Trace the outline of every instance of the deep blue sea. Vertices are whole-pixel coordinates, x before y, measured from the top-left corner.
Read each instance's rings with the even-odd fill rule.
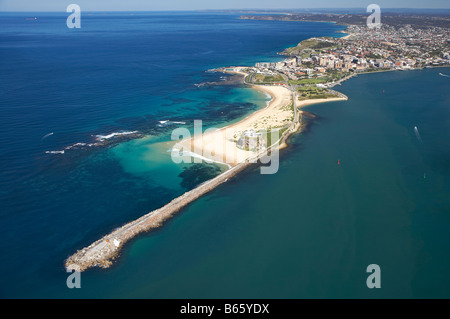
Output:
[[[308,106],[318,117],[308,122],[308,130],[289,139],[289,147],[281,153],[281,170],[273,176],[261,175],[255,166],[184,209],[161,228],[139,237],[126,246],[119,261],[110,270],[96,269],[82,273],[82,289],[67,289],[64,261],[71,254],[119,226],[161,206],[224,169],[213,165],[176,165],[170,161],[170,132],[177,127],[191,127],[194,119],[202,119],[205,126],[222,126],[266,105],[267,97],[220,73],[206,72],[212,68],[281,60],[277,52],[313,36],[339,36],[344,27],[328,23],[239,20],[236,14],[212,13],[82,13],[82,29],[66,28],[67,13],[0,13],[0,298],[43,298],[185,298],[414,297],[450,297],[450,241],[448,234],[450,227],[450,103],[449,78],[437,75],[449,69],[359,75],[336,88],[349,96],[349,101]],[[382,268],[382,289],[371,290],[366,287],[366,267],[375,262]],[[115,136],[98,141],[112,133],[135,132],[140,135]],[[421,142],[414,133],[414,125],[419,129]]]

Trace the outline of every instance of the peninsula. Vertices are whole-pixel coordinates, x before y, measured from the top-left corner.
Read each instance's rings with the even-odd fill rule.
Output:
[[[209,153],[211,161],[218,161],[228,164],[230,168],[221,174],[174,199],[166,205],[120,227],[88,246],[76,252],[65,261],[66,268],[70,270],[83,271],[89,268],[97,266],[106,268],[112,265],[112,261],[116,258],[125,243],[139,234],[161,226],[163,222],[185,206],[212,190],[246,168],[268,152],[283,148],[287,137],[301,128],[302,112],[299,108],[311,104],[348,99],[343,94],[335,93],[312,95],[307,99],[298,94],[295,89],[284,83],[273,83],[261,85],[250,84],[255,89],[268,93],[272,98],[268,106],[251,114],[241,121],[213,132],[204,134],[200,137],[194,137],[189,140],[181,142],[184,147],[188,148],[192,147],[204,156]],[[259,133],[263,131],[269,132],[268,139],[261,147],[252,148],[247,144],[243,146],[240,142],[241,138],[250,132]],[[244,76],[244,83],[249,83],[251,76],[249,67],[228,67],[217,71],[240,74]],[[271,140],[269,134],[274,131],[278,132],[276,140]]]
[[[450,33],[443,21],[439,26],[427,26],[421,29],[416,26],[406,25],[400,26],[384,25],[379,29],[370,29],[359,23],[347,26],[348,35],[342,38],[313,38],[301,42],[295,47],[287,49],[280,53],[287,57],[283,62],[261,62],[253,66],[228,67],[215,70],[222,72],[243,75],[243,83],[270,95],[272,99],[268,106],[253,113],[237,123],[201,135],[179,143],[181,154],[186,149],[212,161],[226,163],[230,169],[180,196],[164,206],[122,226],[67,258],[65,264],[67,269],[81,271],[97,266],[109,267],[117,256],[125,243],[139,234],[158,227],[182,208],[231,178],[259,159],[265,154],[283,148],[288,136],[302,129],[302,106],[330,101],[347,100],[346,96],[331,88],[358,74],[378,71],[407,70],[425,67],[450,65],[449,45]],[[241,17],[251,19],[285,19],[291,21],[296,17],[281,15],[277,17],[257,16]]]

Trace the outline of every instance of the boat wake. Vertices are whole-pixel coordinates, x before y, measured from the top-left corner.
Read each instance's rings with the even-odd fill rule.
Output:
[[[415,126],[414,129],[415,134],[420,143],[422,143],[422,140],[418,130],[417,126]]]
[[[45,135],[41,138],[42,140],[54,134],[53,132],[50,133]]]

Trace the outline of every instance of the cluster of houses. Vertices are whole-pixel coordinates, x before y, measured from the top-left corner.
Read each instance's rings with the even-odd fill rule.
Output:
[[[317,41],[329,42],[323,48],[317,49],[306,48],[296,56],[279,62],[268,62],[256,63],[253,72],[270,75],[283,73],[291,80],[296,80],[313,76],[321,76],[331,72],[340,73],[373,71],[379,69],[398,69],[403,70],[421,67],[450,64],[450,31],[445,28],[434,27],[425,29],[417,29],[407,25],[401,28],[395,28],[391,26],[384,26],[379,29],[369,29],[365,26],[349,26],[347,30],[352,35],[347,38],[312,38]]]

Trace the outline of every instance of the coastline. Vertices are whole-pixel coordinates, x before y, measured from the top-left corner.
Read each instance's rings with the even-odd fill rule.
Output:
[[[254,163],[266,152],[255,152],[240,150],[236,147],[236,143],[228,141],[229,136],[224,135],[223,132],[229,130],[233,132],[242,131],[251,124],[260,123],[264,117],[276,117],[272,121],[279,124],[279,117],[283,114],[281,109],[287,102],[287,93],[291,98],[288,103],[293,103],[293,115],[292,120],[279,139],[267,148],[267,151],[283,148],[287,146],[286,141],[289,136],[301,129],[302,113],[301,108],[307,105],[328,102],[345,100],[349,99],[343,97],[324,99],[312,99],[299,101],[297,95],[284,87],[250,85],[251,88],[265,92],[273,98],[265,108],[257,110],[238,122],[221,128],[213,132],[204,134],[199,138],[193,138],[183,146],[195,145],[201,141],[199,150],[204,154],[205,150],[214,155],[224,156],[230,160],[223,162],[232,167],[210,180],[205,182],[193,189],[174,199],[162,207],[152,211],[114,230],[88,246],[83,248],[67,258],[64,263],[67,270],[85,271],[89,268],[96,267],[109,268],[118,257],[121,250],[125,244],[139,234],[161,226],[165,220],[170,218],[181,209],[228,180]],[[203,141],[205,137],[215,142],[204,145]],[[231,159],[226,151],[233,152]],[[246,73],[241,72],[245,79]]]
[[[145,298],[156,299],[249,298],[372,298],[433,298],[450,297],[450,280],[445,271],[450,268],[450,241],[445,241],[450,224],[446,208],[450,208],[450,122],[450,57],[433,50],[450,38],[450,10],[446,37],[440,37],[444,32],[413,21],[416,14],[428,13],[430,25],[444,12],[399,9],[381,16],[400,17],[395,28],[385,24],[380,30],[365,30],[364,25],[347,27],[354,35],[345,41],[344,27],[326,23],[236,20],[245,12],[161,12],[91,14],[84,29],[61,32],[61,20],[51,13],[39,12],[38,21],[25,22],[26,12],[5,16],[5,67],[1,75],[4,85],[4,149],[1,196],[3,205],[2,294],[5,298]],[[105,236],[157,209],[233,167],[222,163],[209,163],[194,157],[195,163],[177,163],[170,158],[175,144],[194,136],[194,120],[200,120],[198,132],[230,126],[269,106],[273,96],[249,84],[284,84],[298,92],[301,126],[297,132],[282,137],[277,166],[263,159],[234,173],[216,187],[174,212],[154,228],[143,230],[125,242]],[[87,267],[82,273],[67,272],[65,262],[71,255],[101,239],[109,241],[113,257]],[[370,262],[380,265],[385,276],[383,289],[367,289],[364,279],[370,275],[365,268]],[[338,96],[333,89],[348,96],[348,101],[307,104],[306,99]],[[245,86],[242,75],[212,71],[230,66],[248,66]],[[323,11],[354,15],[358,10],[325,9],[310,11],[313,20]],[[278,166],[277,173],[264,177],[265,169]],[[62,53],[68,53],[73,63],[68,64]],[[37,58],[27,59],[31,47]],[[282,54],[297,45],[291,56]],[[353,73],[353,78],[332,86]],[[437,59],[448,64],[429,64]],[[415,25],[400,25],[408,19]],[[366,18],[372,13],[358,11]],[[117,251],[114,239],[122,246]]]
[[[224,163],[233,167],[250,159],[257,157],[258,150],[250,150],[237,147],[238,140],[245,132],[262,130],[266,131],[272,129],[280,130],[293,123],[294,115],[294,110],[288,109],[293,102],[292,92],[285,87],[275,86],[267,86],[251,85],[250,87],[269,94],[272,99],[267,107],[257,110],[238,122],[226,126],[213,131],[209,131],[177,144],[176,149],[181,150],[183,154],[195,154],[212,160],[212,161]],[[240,70],[241,66],[236,68]],[[268,148],[273,145],[267,145]]]
[[[350,33],[345,36],[341,37],[341,39],[347,39],[351,37],[352,36],[354,35],[351,33]]]

